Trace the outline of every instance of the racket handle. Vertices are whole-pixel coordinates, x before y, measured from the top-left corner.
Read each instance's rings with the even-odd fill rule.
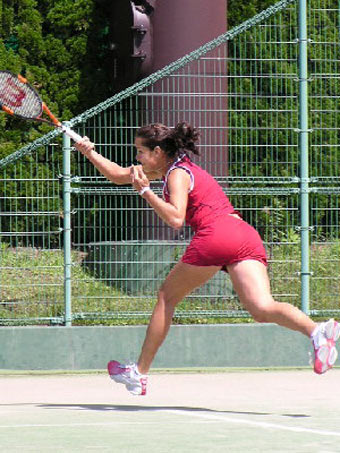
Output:
[[[68,127],[64,125],[61,126],[63,132],[65,133],[77,143],[81,141],[83,137],[82,137],[74,131]]]

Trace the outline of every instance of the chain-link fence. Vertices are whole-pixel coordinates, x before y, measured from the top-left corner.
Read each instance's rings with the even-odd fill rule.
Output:
[[[184,119],[201,129],[200,157],[196,161],[213,174],[244,218],[260,232],[268,252],[273,293],[276,299],[300,306],[302,300],[309,302],[302,307],[319,316],[338,313],[340,288],[339,186],[339,60],[340,8],[336,0],[310,0],[305,18],[301,1],[287,0],[278,3],[199,49],[72,120],[70,124],[94,141],[98,152],[122,165],[134,163],[134,135],[137,128],[151,122],[163,122],[171,126]],[[191,236],[189,228],[174,232],[162,222],[131,187],[112,185],[81,155],[71,151],[67,137],[62,145],[58,132],[54,131],[3,160],[1,208],[1,268],[0,319],[2,324],[30,323],[66,323],[140,322],[150,315],[160,283],[181,255]],[[207,319],[247,316],[234,293],[227,275],[221,272],[209,283],[196,291],[178,306],[176,318],[205,323]],[[154,182],[153,189],[160,194],[162,185]],[[307,130],[302,124],[309,117]]]

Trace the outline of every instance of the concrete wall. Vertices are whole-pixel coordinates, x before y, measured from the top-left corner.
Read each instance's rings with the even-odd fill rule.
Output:
[[[309,340],[302,335],[274,325],[238,325],[176,326],[172,327],[154,362],[154,368],[221,367],[246,367],[307,366],[309,359],[308,353],[311,349]],[[0,328],[0,369],[11,370],[60,370],[105,369],[107,361],[114,358],[120,361],[136,360],[145,334],[146,326],[130,327],[6,327]]]

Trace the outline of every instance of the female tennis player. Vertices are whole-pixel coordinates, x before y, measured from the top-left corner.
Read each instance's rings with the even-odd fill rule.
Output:
[[[176,306],[184,297],[213,277],[220,270],[228,272],[240,302],[256,321],[264,323],[274,323],[299,332],[311,338],[314,349],[314,371],[320,375],[333,367],[337,357],[336,342],[340,334],[340,326],[334,319],[318,324],[291,304],[276,302],[271,295],[268,275],[266,253],[260,237],[256,230],[242,219],[214,178],[190,159],[190,153],[198,154],[197,144],[199,137],[198,130],[183,122],[172,128],[156,123],[141,128],[137,131],[135,142],[137,152],[136,159],[141,165],[122,167],[97,153],[93,145],[86,137],[74,146],[91,161],[94,166],[107,178],[115,184],[131,184],[165,223],[176,229],[181,228],[185,221],[193,228],[195,234],[181,259],[170,272],[161,286],[138,361],[134,364],[124,365],[114,360],[108,363],[109,376],[116,382],[123,383],[133,395],[146,395],[147,374],[158,349],[167,335]],[[163,199],[155,194],[150,187],[150,180],[163,179]]]

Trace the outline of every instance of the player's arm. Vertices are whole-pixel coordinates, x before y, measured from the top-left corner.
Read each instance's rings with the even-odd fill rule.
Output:
[[[143,197],[165,223],[175,229],[179,229],[183,226],[185,219],[188,200],[188,194],[190,186],[190,176],[184,171],[180,169],[172,170],[168,178],[168,187],[170,195],[170,199],[168,203],[155,194],[151,189],[144,192]],[[132,167],[131,172],[132,183],[139,192],[145,187],[147,187],[147,179],[144,178],[145,174],[135,167]]]
[[[75,148],[88,158],[89,161],[97,168],[100,173],[115,184],[120,185],[127,184],[131,184],[130,169],[132,167],[123,167],[111,161],[95,151],[93,142],[92,144],[87,137],[84,137],[83,140],[74,144]],[[148,174],[148,180],[157,179],[158,174]]]

